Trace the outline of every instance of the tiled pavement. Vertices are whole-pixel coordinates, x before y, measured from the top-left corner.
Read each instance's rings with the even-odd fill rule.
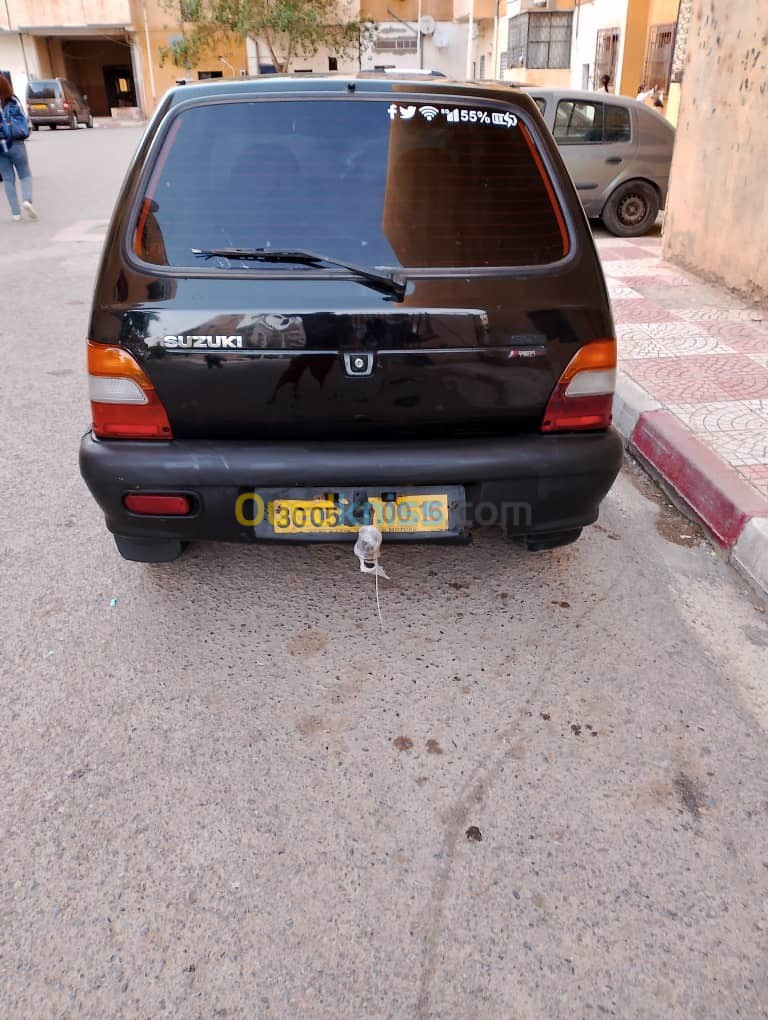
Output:
[[[598,238],[597,242],[612,299],[618,339],[619,367],[698,439],[735,470],[757,495],[768,498],[768,318],[725,290],[707,284],[687,272],[661,260],[661,240],[658,236],[635,239]]]

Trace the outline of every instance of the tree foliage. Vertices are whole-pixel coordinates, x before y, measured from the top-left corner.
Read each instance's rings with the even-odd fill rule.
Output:
[[[359,54],[369,45],[374,27],[373,22],[346,17],[349,0],[182,0],[181,35],[161,51],[163,60],[170,59],[176,66],[187,68],[198,65],[202,55],[224,42],[245,41],[249,36],[267,45],[272,61],[277,71],[288,71],[295,57],[312,57],[323,46],[339,57],[348,57]],[[176,0],[164,0],[166,8],[180,10]]]

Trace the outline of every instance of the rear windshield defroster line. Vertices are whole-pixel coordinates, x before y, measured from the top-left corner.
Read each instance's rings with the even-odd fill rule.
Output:
[[[527,128],[512,111],[474,108],[436,98],[430,103],[397,99],[393,102],[323,100],[227,102],[189,107],[176,116],[162,145],[138,209],[133,250],[145,262],[167,267],[200,268],[194,250],[227,248],[292,249],[319,251],[334,259],[377,269],[420,269],[537,266],[559,261],[570,251],[567,227],[546,169]]]

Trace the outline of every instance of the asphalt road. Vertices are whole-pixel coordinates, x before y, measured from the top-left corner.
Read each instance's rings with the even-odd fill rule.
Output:
[[[350,547],[196,547],[175,564],[147,568],[120,560],[78,475],[75,454],[87,417],[83,342],[99,241],[79,240],[105,219],[137,134],[135,130],[37,133],[29,145],[41,222],[15,226],[0,203],[2,372],[0,494],[2,592],[0,722],[0,1014],[6,1018],[215,1017],[351,1018],[756,1017],[768,1014],[768,846],[768,623],[764,606],[639,472],[625,469],[605,504],[600,522],[576,545],[552,554],[527,555],[490,530],[468,547],[390,547],[383,558],[393,581],[382,584],[383,633],[379,630],[370,578],[359,574]]]

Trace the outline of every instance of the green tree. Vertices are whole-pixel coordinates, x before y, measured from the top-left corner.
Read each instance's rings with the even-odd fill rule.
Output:
[[[341,58],[361,53],[370,43],[375,26],[371,21],[346,18],[344,10],[348,0],[216,0],[185,0],[179,5],[176,0],[163,0],[168,10],[181,11],[181,35],[168,47],[161,50],[162,61],[169,59],[178,67],[189,68],[198,64],[203,53],[212,51],[219,43],[234,40],[242,42],[249,37],[265,42],[277,71],[288,71],[295,56],[311,57],[323,46]]]

